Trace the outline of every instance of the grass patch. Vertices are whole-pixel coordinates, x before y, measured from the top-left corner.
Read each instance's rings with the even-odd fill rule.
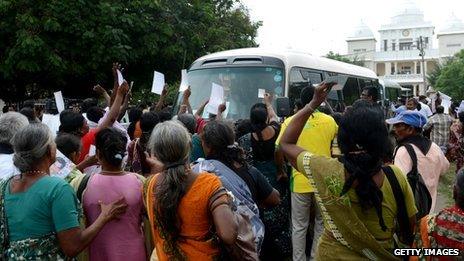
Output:
[[[450,166],[449,170],[443,175],[440,178],[438,186],[438,194],[442,196],[446,201],[446,206],[450,206],[454,204],[453,195],[453,187],[455,180],[456,163],[451,163]]]

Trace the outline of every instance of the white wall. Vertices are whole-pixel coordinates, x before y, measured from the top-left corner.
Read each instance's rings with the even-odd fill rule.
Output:
[[[440,57],[441,56],[451,56],[463,49],[464,49],[464,33],[462,34],[458,34],[442,35],[438,36],[439,50]]]

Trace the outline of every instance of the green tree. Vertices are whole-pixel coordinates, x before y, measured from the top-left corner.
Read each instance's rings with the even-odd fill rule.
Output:
[[[360,59],[356,56],[351,59],[347,57],[343,56],[338,53],[335,53],[331,51],[329,51],[329,53],[324,57],[331,59],[339,61],[356,65],[360,66],[364,66],[364,61]]]
[[[443,65],[439,72],[438,76],[433,76],[436,77],[436,84],[432,86],[444,93],[451,96],[455,100],[464,100],[464,50],[459,51],[453,58]]]
[[[0,92],[0,96],[8,95],[10,99],[24,99],[30,93],[31,97],[49,96],[51,91],[63,90],[65,96],[87,96],[91,91],[91,86],[98,82],[109,88],[112,82],[110,69],[112,61],[121,61],[125,68],[124,77],[135,82],[134,89],[150,89],[154,69],[165,73],[168,82],[179,81],[180,71],[201,55],[226,49],[256,46],[255,39],[260,22],[252,22],[246,8],[237,0],[133,0],[129,1],[117,0],[42,1],[38,0],[2,0],[0,4],[0,74],[0,88],[7,92]]]

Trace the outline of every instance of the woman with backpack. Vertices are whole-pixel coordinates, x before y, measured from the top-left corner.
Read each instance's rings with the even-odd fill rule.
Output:
[[[312,184],[317,188],[315,196],[325,221],[325,230],[319,241],[316,260],[326,260],[341,257],[347,260],[359,260],[363,259],[378,260],[399,260],[392,254],[395,247],[394,233],[395,229],[395,220],[400,212],[404,213],[411,224],[415,221],[416,209],[412,192],[407,180],[403,173],[395,166],[383,167],[383,160],[388,152],[391,145],[388,139],[388,133],[383,116],[373,105],[365,101],[356,102],[351,110],[345,113],[340,122],[337,142],[343,155],[340,159],[334,159],[318,156],[304,150],[296,144],[299,136],[307,120],[318,107],[326,98],[331,87],[330,83],[322,83],[316,90],[312,101],[295,115],[281,138],[281,147],[291,164],[301,172],[312,179]],[[400,202],[396,200],[393,190],[402,192],[403,209]],[[412,224],[408,228],[412,232]]]
[[[159,260],[220,260],[220,249],[215,240],[216,236],[224,245],[233,245],[237,238],[237,223],[234,215],[229,205],[229,197],[222,193],[222,185],[219,178],[210,173],[193,171],[189,164],[189,155],[191,148],[191,138],[186,128],[176,121],[167,121],[157,125],[153,131],[148,146],[153,158],[149,159],[152,164],[162,163],[163,167],[161,172],[150,177],[146,182],[144,188],[144,194],[145,204],[150,223],[151,231],[156,247],[156,253]]]
[[[110,202],[120,198],[124,198],[128,205],[126,213],[120,217],[117,222],[112,222],[105,226],[95,239],[89,246],[89,260],[146,260],[147,256],[145,246],[145,240],[142,228],[143,206],[143,202],[141,191],[144,181],[143,177],[123,170],[123,159],[126,153],[127,138],[122,132],[114,128],[105,128],[98,132],[95,139],[96,147],[96,155],[101,166],[101,172],[82,179],[77,187],[80,188],[85,185],[85,189],[82,191],[81,200],[87,225],[92,225],[96,220],[101,211],[98,207],[99,202]],[[87,182],[83,186],[82,182]]]
[[[232,192],[236,199],[243,203],[249,212],[253,230],[255,237],[256,250],[259,254],[264,235],[264,227],[259,215],[258,205],[264,207],[272,207],[280,204],[280,196],[278,191],[272,187],[266,179],[263,174],[253,167],[248,165],[244,158],[244,151],[235,142],[235,135],[231,126],[225,122],[221,121],[211,121],[206,124],[201,135],[202,146],[206,156],[206,160],[201,162],[194,167],[194,170],[211,172],[220,177],[223,184],[226,189]]]

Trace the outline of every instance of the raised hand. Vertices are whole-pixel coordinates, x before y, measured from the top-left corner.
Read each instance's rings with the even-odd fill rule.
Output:
[[[127,82],[128,81],[124,81],[122,85],[118,88],[118,95],[121,95],[123,97],[127,94],[129,90],[129,86]]]
[[[218,108],[219,112],[221,112],[221,113],[225,111],[227,108],[226,104],[225,103],[221,103],[223,104],[220,104]]]
[[[98,84],[93,87],[93,91],[94,91],[100,95],[101,95],[107,91],[100,85]]]

